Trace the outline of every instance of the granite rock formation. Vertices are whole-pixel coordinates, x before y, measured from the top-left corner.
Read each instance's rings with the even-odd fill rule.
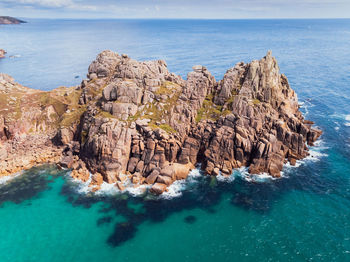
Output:
[[[5,124],[0,125],[0,139],[9,141],[14,133],[37,134],[38,120],[45,124],[45,134],[50,133],[50,137],[57,147],[63,150],[59,166],[73,169],[72,176],[83,181],[91,180],[92,190],[98,190],[103,181],[114,183],[122,191],[131,182],[134,186],[149,185],[151,193],[160,194],[176,180],[185,179],[191,169],[198,165],[209,175],[230,175],[234,168],[247,167],[250,173],[257,174],[265,172],[275,177],[279,177],[284,164],[288,161],[292,164],[308,155],[308,146],[312,146],[321,134],[319,130],[312,128],[313,122],[305,120],[299,110],[297,95],[290,87],[286,76],[280,74],[276,59],[268,52],[266,56],[260,60],[247,63],[240,62],[226,72],[222,80],[217,81],[204,66],[196,65],[188,75],[186,80],[168,71],[166,63],[162,60],[141,62],[132,59],[125,55],[119,55],[111,51],[103,51],[89,67],[87,77],[78,87],[69,89],[61,88],[48,92],[34,91],[46,98],[41,105],[37,115],[32,115],[9,121],[5,116]],[[26,104],[22,98],[21,109]]]
[[[186,80],[168,71],[165,61],[138,62],[125,55],[119,55],[110,51],[103,51],[89,67],[88,79],[83,81],[80,88],[82,92],[78,103],[86,106],[86,110],[82,115],[79,125],[73,128],[74,132],[69,135],[59,136],[66,147],[64,160],[65,166],[72,167],[74,155],[82,164],[78,166],[100,175],[109,183],[124,183],[127,176],[135,185],[145,184],[153,185],[150,190],[158,195],[177,179],[184,179],[193,167],[200,163],[205,173],[211,175],[230,175],[233,169],[245,166],[249,167],[249,172],[255,174],[265,172],[275,177],[279,177],[284,164],[289,160],[292,164],[308,155],[308,147],[320,136],[321,131],[311,128],[313,123],[304,119],[299,109],[297,95],[290,87],[286,76],[280,73],[276,60],[269,51],[266,56],[260,60],[249,63],[239,63],[227,71],[222,80],[218,82],[204,66],[196,65],[188,75]]]
[[[57,163],[61,158],[63,149],[52,143],[52,139],[57,133],[58,126],[71,126],[79,115],[81,110],[78,105],[78,99],[81,93],[72,88],[67,88],[63,87],[47,92],[31,89],[23,86],[15,82],[13,78],[6,74],[0,73],[0,176],[9,175],[42,163],[50,162]]]

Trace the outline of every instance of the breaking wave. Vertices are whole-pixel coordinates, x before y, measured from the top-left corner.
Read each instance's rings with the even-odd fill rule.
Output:
[[[174,198],[179,197],[181,196],[183,191],[189,188],[194,186],[195,184],[199,182],[198,178],[202,177],[201,171],[199,166],[191,171],[186,179],[176,181],[168,187],[168,191],[165,192],[160,195],[160,198],[166,199],[170,199]]]
[[[314,105],[309,101],[311,100],[307,100],[300,102],[299,100],[299,107],[301,110],[305,118],[309,113],[309,108],[313,107]]]
[[[344,126],[349,127],[350,127],[350,114],[335,114],[331,115],[332,118],[337,120],[341,122],[343,122]],[[337,121],[335,121],[335,124],[338,126],[339,125]]]
[[[6,176],[0,177],[0,187],[3,184],[9,183],[8,182],[22,174],[23,173],[22,171],[8,176]]]
[[[234,170],[233,175],[234,176],[238,177],[248,182],[262,183],[269,182],[274,180],[279,179],[268,174],[269,173],[254,174],[250,174],[247,167],[240,167],[242,168],[236,169]]]

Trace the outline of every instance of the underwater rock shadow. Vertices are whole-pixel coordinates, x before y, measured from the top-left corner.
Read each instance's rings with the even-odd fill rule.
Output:
[[[49,165],[43,165],[45,166],[35,167],[29,170],[18,176],[13,178],[5,184],[0,185],[0,209],[4,202],[12,202],[16,204],[20,204],[24,201],[34,198],[44,191],[50,189],[49,184],[54,180],[49,176],[55,176],[60,174],[53,166]]]
[[[184,219],[184,222],[190,224],[192,224],[196,222],[197,218],[195,216],[191,215],[188,216],[187,215]]]
[[[102,225],[111,223],[113,219],[111,216],[107,216],[105,217],[99,218],[97,221],[97,226],[102,226]]]

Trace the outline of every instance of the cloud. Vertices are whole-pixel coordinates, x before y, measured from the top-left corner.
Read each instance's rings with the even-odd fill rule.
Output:
[[[87,18],[176,18],[299,18],[306,17],[310,18],[323,17],[349,17],[350,4],[350,0],[97,0],[0,0],[0,8],[3,14],[4,11],[15,16],[30,17],[65,17],[78,18],[82,17]]]
[[[81,3],[81,1],[65,0],[2,0],[1,2],[8,5],[9,6],[29,6],[35,8],[61,8],[74,9],[79,10],[77,9],[86,10],[92,10],[90,11],[97,10],[97,9],[95,5],[86,5]]]

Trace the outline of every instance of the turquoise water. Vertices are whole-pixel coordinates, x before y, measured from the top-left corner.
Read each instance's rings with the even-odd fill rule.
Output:
[[[192,20],[62,20],[33,20],[23,26],[0,26],[0,47],[7,49],[9,54],[17,57],[0,60],[0,71],[11,74],[20,82],[34,88],[49,89],[62,85],[78,84],[86,73],[89,64],[99,51],[109,49],[128,54],[137,59],[166,58],[170,69],[184,77],[193,64],[204,64],[219,78],[236,62],[261,58],[269,48],[277,58],[282,72],[286,74],[302,105],[301,110],[324,131],[319,144],[313,148],[311,156],[296,168],[285,167],[283,179],[249,179],[242,170],[235,172],[229,181],[215,180],[200,176],[192,176],[186,184],[178,184],[172,198],[155,198],[148,195],[114,194],[105,193],[98,195],[80,193],[81,185],[70,180],[66,173],[49,166],[38,167],[0,185],[0,261],[291,261],[350,261],[350,60],[350,20],[244,20],[220,21]]]

